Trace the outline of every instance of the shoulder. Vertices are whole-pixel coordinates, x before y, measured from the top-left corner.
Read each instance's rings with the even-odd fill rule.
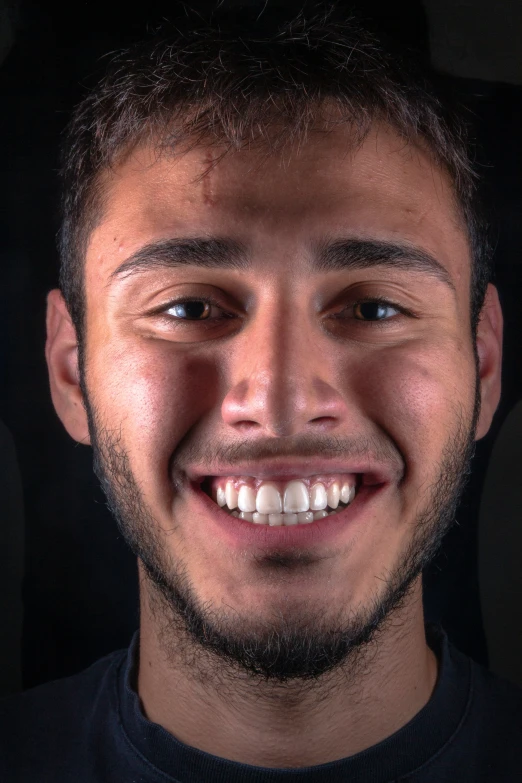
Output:
[[[512,729],[521,739],[522,735],[522,687],[494,674],[481,665],[473,664],[471,690],[471,704],[472,712],[476,719],[490,730],[496,726],[502,726],[504,730]]]
[[[451,779],[440,775],[440,769],[444,768],[450,774],[452,770],[467,770],[468,780],[501,783],[510,783],[518,778],[522,769],[522,688],[494,674],[477,663],[468,659],[470,675],[467,705],[456,732],[445,745],[444,751],[435,764],[440,780]],[[459,657],[464,658],[461,653],[455,653]]]
[[[30,765],[32,760],[47,758],[53,759],[63,758],[65,748],[75,749],[79,755],[87,737],[109,729],[117,706],[117,671],[126,658],[127,651],[123,650],[108,655],[77,675],[47,683],[18,694],[0,700],[0,780],[3,770],[11,770],[25,764]]]
[[[125,658],[126,650],[119,650],[97,661],[92,665],[78,674],[65,678],[49,682],[17,694],[0,699],[0,724],[3,730],[5,723],[20,715],[25,719],[42,719],[42,715],[46,714],[48,719],[69,714],[78,715],[78,709],[90,706],[97,693],[104,691],[114,677],[115,671]]]

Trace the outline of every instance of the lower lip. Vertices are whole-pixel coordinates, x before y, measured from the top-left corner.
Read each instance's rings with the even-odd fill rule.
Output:
[[[192,485],[193,496],[196,506],[209,519],[212,531],[208,533],[221,540],[229,547],[241,550],[248,549],[264,550],[307,549],[330,543],[349,531],[352,535],[369,517],[370,509],[376,497],[383,490],[384,484],[373,486],[362,486],[351,504],[341,511],[311,523],[288,526],[272,526],[252,523],[235,517],[224,511],[205,494],[198,485]]]

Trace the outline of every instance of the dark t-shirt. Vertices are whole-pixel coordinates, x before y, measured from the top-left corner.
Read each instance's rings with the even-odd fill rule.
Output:
[[[35,688],[0,702],[0,782],[7,783],[163,783],[175,782],[260,783],[387,783],[398,780],[413,783],[473,783],[477,781],[522,783],[522,689],[494,676],[454,648],[440,629],[428,628],[428,641],[440,662],[438,680],[430,701],[407,725],[377,745],[346,759],[313,767],[294,769],[267,769],[226,761],[182,744],[161,727],[144,718],[135,686],[139,647],[137,633],[128,651],[118,651],[104,658],[80,674]]]

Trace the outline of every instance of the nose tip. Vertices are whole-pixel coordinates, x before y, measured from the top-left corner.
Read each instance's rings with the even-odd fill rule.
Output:
[[[248,379],[244,379],[229,391],[222,405],[222,418],[225,423],[245,433],[249,431],[261,431],[265,435],[275,437],[284,437],[293,436],[305,431],[332,429],[336,427],[343,415],[345,407],[342,397],[332,384],[318,377],[313,377],[313,369],[310,373],[305,374],[301,373],[298,377],[289,373],[279,376],[275,373],[266,371],[251,375]]]

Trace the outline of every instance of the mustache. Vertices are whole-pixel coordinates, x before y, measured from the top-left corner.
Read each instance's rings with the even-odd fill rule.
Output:
[[[213,436],[206,438],[192,434],[189,441],[186,436],[178,445],[171,459],[171,467],[182,471],[184,465],[209,465],[223,463],[231,466],[245,462],[266,461],[276,457],[299,458],[354,459],[366,461],[370,464],[385,464],[395,472],[398,478],[403,474],[405,466],[399,451],[391,441],[365,436],[344,437],[309,434],[271,438],[249,438],[226,443],[217,437]]]

